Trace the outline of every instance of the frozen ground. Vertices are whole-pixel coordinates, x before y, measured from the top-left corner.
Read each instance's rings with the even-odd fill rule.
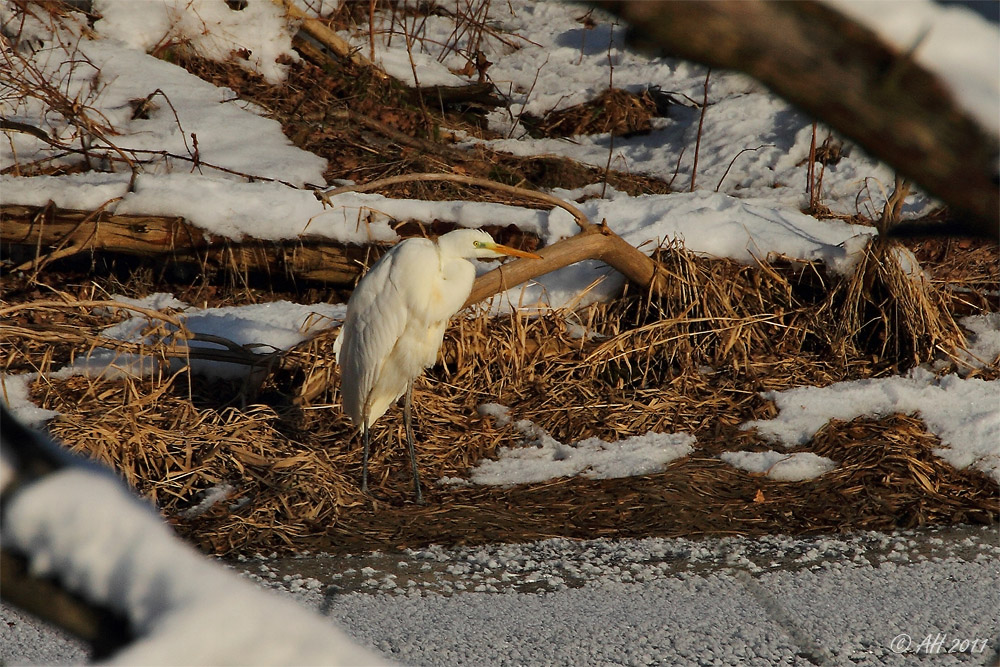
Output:
[[[661,539],[580,542],[553,540],[524,545],[497,545],[453,550],[437,548],[355,556],[306,556],[289,559],[252,558],[237,564],[250,578],[329,618],[359,641],[404,664],[518,664],[811,665],[995,665],[1000,657],[1000,535],[995,527],[965,527],[799,539],[778,536],[697,540]],[[6,664],[69,664],[87,659],[83,647],[3,606],[0,610],[0,659]]]

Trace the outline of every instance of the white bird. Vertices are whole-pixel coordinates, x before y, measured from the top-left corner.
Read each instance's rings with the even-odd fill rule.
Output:
[[[500,245],[485,230],[459,229],[440,236],[436,242],[421,238],[410,238],[399,243],[374,264],[358,284],[349,300],[344,324],[334,346],[337,362],[341,368],[341,389],[343,409],[362,433],[363,443],[362,491],[367,491],[369,428],[405,393],[404,423],[418,503],[422,500],[411,421],[413,381],[426,369],[434,365],[449,319],[462,308],[470,294],[476,275],[475,267],[468,258],[495,258],[507,255],[540,259],[539,255]]]

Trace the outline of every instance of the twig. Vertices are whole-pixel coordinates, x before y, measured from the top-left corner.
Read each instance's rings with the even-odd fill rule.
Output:
[[[13,271],[34,271],[30,282],[36,282],[38,274],[44,266],[57,259],[73,255],[81,251],[93,237],[96,233],[96,227],[86,232],[86,239],[77,238],[78,232],[102,213],[108,205],[121,199],[119,196],[105,202],[97,209],[81,220],[62,240],[59,246],[43,256],[40,253],[40,245],[41,235],[39,234],[39,243],[36,249],[36,257],[14,268]],[[42,213],[41,219],[44,223],[45,215],[49,210],[48,206]]]
[[[809,197],[809,209],[814,210],[817,203],[817,193],[815,189],[814,177],[815,173],[817,122],[812,122],[810,147],[808,156],[807,177],[807,189]]]
[[[537,69],[531,85],[525,95],[523,102],[516,118],[512,118],[513,122],[506,138],[512,138],[515,129],[520,123],[522,117],[526,110],[528,101],[532,94],[536,85],[542,68],[546,66],[548,62],[548,55],[546,59]]]
[[[369,58],[373,63],[375,60],[375,42],[374,25],[375,9],[377,0],[369,0],[368,16],[369,20],[369,45],[370,53]]]
[[[158,319],[175,326],[182,330],[185,328],[183,322],[178,318],[154,309],[113,300],[71,300],[67,298],[63,300],[46,300],[22,303],[0,308],[0,317],[7,317],[14,313],[26,310],[59,309],[64,308],[98,308],[117,309],[136,312],[152,319]]]
[[[708,96],[709,80],[711,72],[711,67],[706,73],[703,91],[703,96],[696,139],[695,154],[694,153],[692,172],[690,184],[690,190],[692,193],[695,189],[696,177],[699,157],[701,138],[702,140],[703,125],[708,103]]]
[[[889,229],[894,225],[899,222],[901,214],[902,207],[910,191],[911,185],[910,181],[897,172],[894,179],[894,189],[891,195],[887,198],[881,214],[878,226],[880,236],[884,237],[888,235]]]
[[[365,192],[400,183],[438,181],[459,183],[487,188],[546,203],[564,209],[573,216],[582,231],[594,226],[579,209],[558,197],[545,193],[475,177],[452,174],[432,173],[418,173],[401,175],[379,179],[362,184],[344,186],[316,191],[316,196],[326,204],[332,206],[331,197],[348,192]]]
[[[714,192],[719,192],[721,185],[739,156],[746,152],[754,152],[765,147],[774,147],[774,144],[763,144],[753,148],[745,148],[738,152],[731,161],[717,185]]]
[[[614,138],[615,136],[613,131],[609,131],[609,150],[602,184],[601,199],[605,198],[609,172],[612,159],[614,144]],[[607,53],[607,58],[609,66],[609,94],[613,92],[613,81],[614,67],[611,52],[613,44],[613,34],[616,23],[612,23],[610,27],[609,38]]]
[[[108,142],[106,146],[92,147],[88,149],[79,149],[60,143],[47,134],[44,130],[22,123],[4,119],[0,119],[0,130],[24,132],[33,135],[52,146],[71,153],[78,154],[88,157],[97,157],[99,151],[107,149],[118,153],[119,157],[108,155],[99,155],[110,162],[123,161],[131,167],[134,175],[143,163],[130,158],[124,154],[129,152],[134,157],[139,155],[158,156],[165,158],[171,158],[192,163],[199,167],[204,167],[251,180],[267,182],[276,182],[291,188],[298,189],[295,185],[279,179],[256,175],[238,171],[203,161],[197,152],[187,156],[170,152],[165,150],[157,150],[122,148]],[[0,173],[8,173],[9,168]]]

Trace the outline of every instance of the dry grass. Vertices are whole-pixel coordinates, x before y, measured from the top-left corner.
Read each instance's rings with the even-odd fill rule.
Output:
[[[638,94],[619,89],[609,88],[590,101],[548,113],[539,119],[526,114],[521,117],[521,121],[533,136],[561,138],[574,136],[610,133],[616,136],[627,136],[651,131],[651,119],[665,113],[664,105],[658,110],[656,90],[648,89]]]
[[[943,353],[950,354],[966,345],[964,334],[946,307],[945,298],[930,282],[929,277],[923,275],[914,255],[899,244],[875,239],[864,250],[860,263],[850,279],[830,295],[831,307],[839,314],[837,338],[845,347],[841,353],[844,357],[871,355],[875,360],[890,359],[904,367],[919,364]]]
[[[635,292],[613,303],[532,318],[520,316],[457,318],[448,332],[438,366],[416,384],[415,428],[429,505],[413,506],[400,415],[394,410],[376,424],[371,468],[374,497],[359,493],[360,444],[338,406],[338,371],[330,351],[336,330],[324,331],[283,356],[281,367],[251,383],[213,381],[167,370],[148,378],[37,380],[31,393],[38,403],[61,412],[50,431],[76,451],[110,464],[132,486],[155,502],[176,527],[207,550],[219,553],[305,549],[345,550],[421,544],[524,540],[560,535],[576,537],[824,531],[997,519],[998,486],[976,471],[956,471],[931,453],[938,442],[915,417],[828,424],[807,448],[841,463],[838,469],[812,482],[780,483],[739,471],[715,458],[721,451],[770,448],[754,434],[738,428],[744,421],[774,416],[774,407],[759,396],[762,391],[889,374],[960,341],[949,337],[951,317],[931,317],[943,303],[932,284],[914,282],[871,250],[858,275],[878,274],[868,281],[825,277],[820,266],[784,264],[753,266],[700,258],[675,245],[659,249],[658,257],[672,274],[672,291],[655,300]],[[693,433],[699,442],[695,454],[656,475],[616,480],[560,479],[513,489],[445,487],[432,483],[443,477],[462,477],[478,460],[522,443],[516,429],[477,416],[476,407],[488,401],[509,405],[515,419],[528,419],[565,443],[595,436],[611,441],[650,431]],[[10,369],[29,366],[45,373],[55,360],[85,354],[94,340],[63,329],[96,322],[91,309],[58,309],[61,322],[29,329],[4,326],[5,361]],[[885,308],[891,297],[872,298],[882,288],[900,300],[881,330],[877,356],[849,323],[861,308]],[[206,510],[198,506],[207,491],[228,484],[229,497]],[[153,344],[146,352],[155,359],[164,356]],[[23,320],[31,319],[31,307],[17,311]]]

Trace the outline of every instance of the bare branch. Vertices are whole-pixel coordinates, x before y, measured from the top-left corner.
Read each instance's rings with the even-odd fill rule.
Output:
[[[559,198],[546,193],[519,187],[499,183],[481,178],[453,174],[435,173],[421,173],[417,174],[407,174],[379,179],[358,185],[351,185],[318,191],[317,196],[327,204],[331,204],[328,198],[347,192],[366,192],[399,183],[437,181],[461,183],[486,188],[545,203],[564,209],[572,215],[581,229],[584,230],[593,225],[578,208]]]

